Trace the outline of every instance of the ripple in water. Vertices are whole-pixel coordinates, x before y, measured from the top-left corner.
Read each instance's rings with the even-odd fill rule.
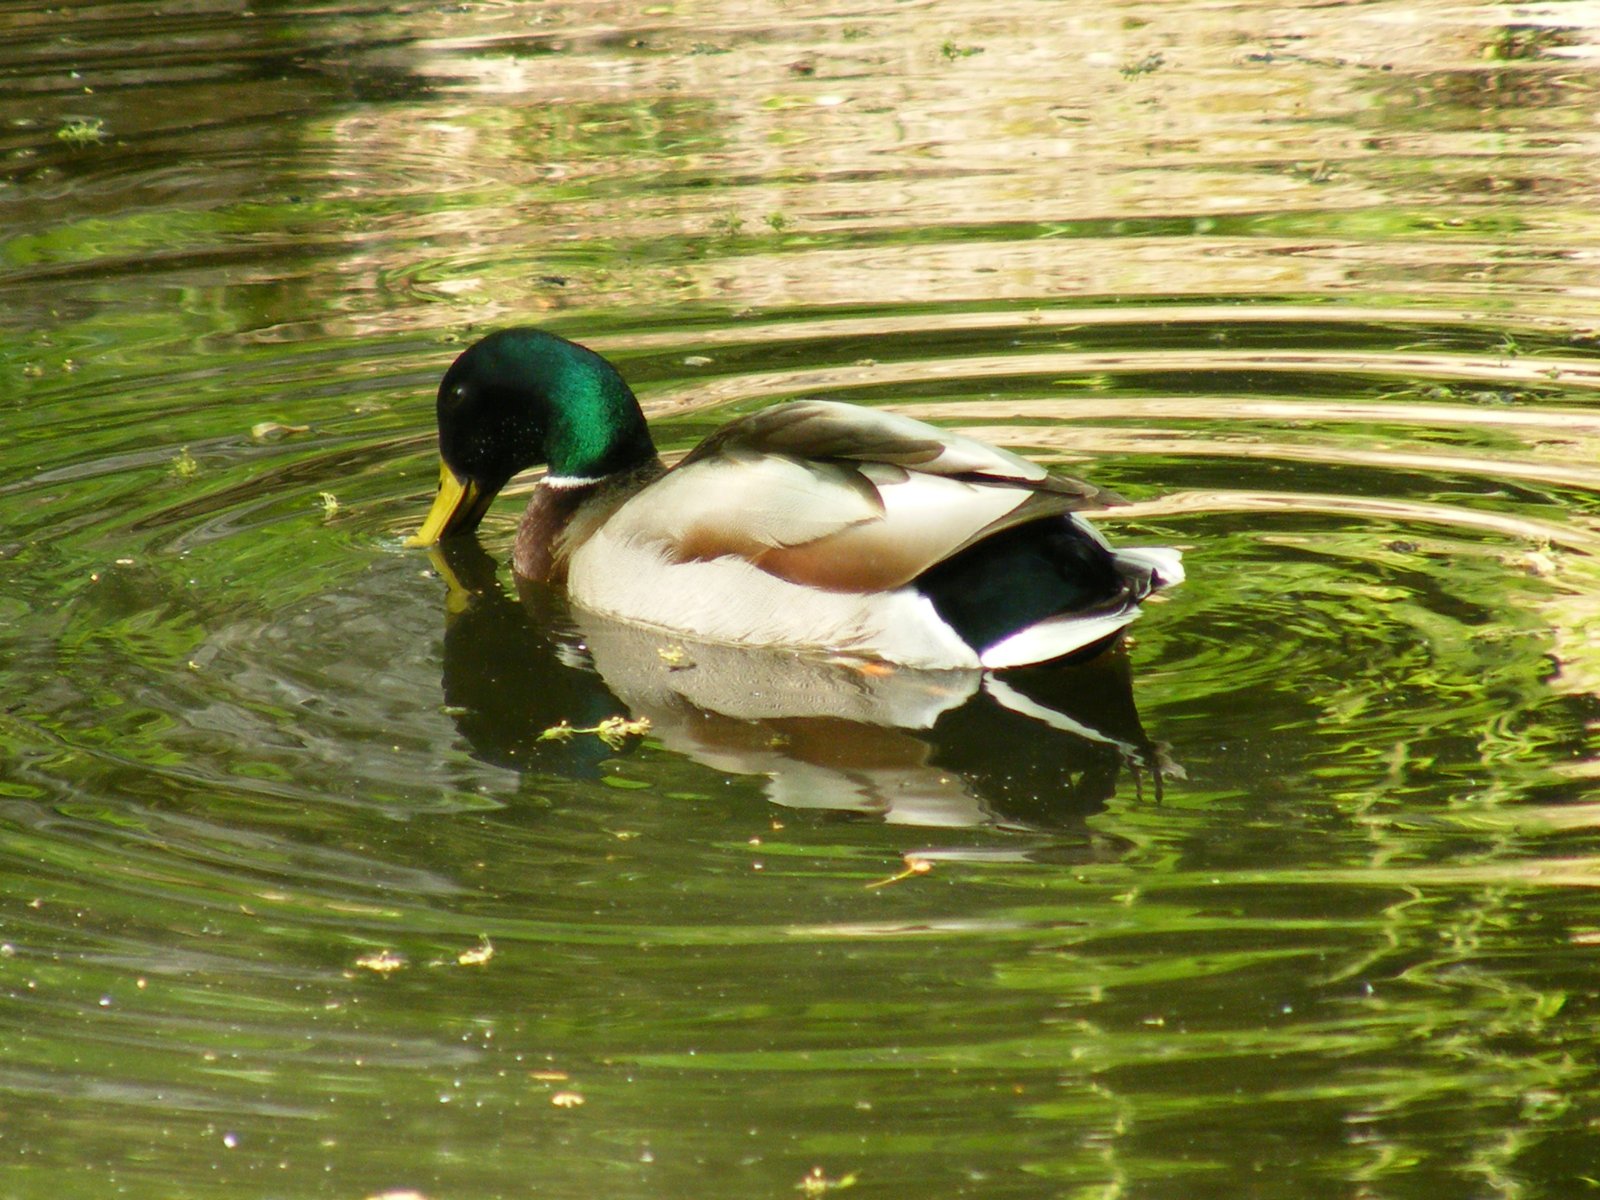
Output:
[[[1432,1194],[1558,1190],[1587,1151],[1595,840],[1597,361],[1590,298],[1588,24],[1574,6],[1495,13],[1181,5],[1040,14],[1007,6],[910,11],[648,14],[622,29],[520,4],[146,12],[93,4],[0,17],[5,98],[0,396],[9,470],[0,476],[1,986],[11,1188],[209,1194],[497,1193],[536,1177],[551,1194],[773,1193],[812,1178],[908,1192],[1198,1189],[1247,1176],[1288,1196],[1360,1186]],[[1009,679],[765,675],[766,664],[589,625],[550,595],[518,595],[503,567],[518,504],[498,505],[477,554],[403,551],[433,486],[431,389],[463,340],[510,321],[541,321],[616,358],[676,452],[728,417],[796,396],[832,395],[961,428],[1133,497],[1103,519],[1115,539],[1184,546],[1191,580],[1139,620],[1126,652],[1082,671]],[[647,736],[541,735],[648,715]]]

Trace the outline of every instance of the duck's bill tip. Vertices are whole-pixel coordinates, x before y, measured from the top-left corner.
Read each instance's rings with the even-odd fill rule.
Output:
[[[477,509],[477,488],[469,481],[463,481],[454,474],[447,465],[441,463],[439,488],[433,503],[422,525],[416,533],[405,539],[404,545],[409,548],[432,546],[464,523]]]

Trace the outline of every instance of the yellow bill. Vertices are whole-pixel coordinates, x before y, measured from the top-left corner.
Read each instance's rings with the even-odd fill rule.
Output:
[[[487,505],[487,500],[474,482],[460,480],[447,465],[441,463],[439,490],[422,527],[403,543],[410,548],[432,546],[445,536],[463,527],[469,529],[475,527]]]

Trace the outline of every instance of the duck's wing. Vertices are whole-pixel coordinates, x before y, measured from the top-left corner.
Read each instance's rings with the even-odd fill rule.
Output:
[[[1103,507],[1127,503],[1115,493],[1069,477],[1053,475],[1029,459],[905,416],[841,402],[813,400],[781,404],[731,423],[710,435],[680,463],[680,467],[721,457],[775,454],[804,459],[891,464],[933,475],[1001,481],[1082,498],[1080,508]]]
[[[871,592],[899,588],[980,538],[1022,522],[1107,503],[1106,494],[1077,481],[1058,479],[1030,461],[901,416],[816,400],[781,406],[723,428],[607,520],[607,535],[656,545],[669,560],[688,562],[735,556],[790,582],[832,591]]]

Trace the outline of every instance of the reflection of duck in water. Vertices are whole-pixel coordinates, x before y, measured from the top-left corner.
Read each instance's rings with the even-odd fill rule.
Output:
[[[1078,665],[1009,672],[1003,681],[976,670],[929,671],[831,660],[795,652],[699,643],[580,612],[566,613],[560,597],[545,585],[523,584],[521,606],[500,589],[491,561],[473,540],[454,540],[434,553],[452,586],[445,642],[444,684],[447,704],[480,758],[521,769],[585,775],[618,752],[591,738],[541,742],[541,733],[562,721],[590,726],[624,708],[651,721],[651,739],[720,772],[767,777],[767,797],[784,806],[855,813],[901,824],[1059,829],[1100,810],[1126,766],[1159,782],[1161,766],[1134,710],[1127,659],[1119,650]]]
[[[723,426],[669,471],[658,458],[635,396],[609,362],[579,345],[537,330],[518,327],[488,336],[464,352],[446,373],[438,393],[442,486],[415,545],[475,529],[495,495],[521,469],[547,462],[517,535],[513,559],[519,577],[563,585],[577,608],[707,642],[814,650],[930,670],[1004,668],[1065,658],[1105,645],[1136,617],[1143,597],[1184,577],[1176,550],[1114,550],[1077,512],[1119,500],[1087,484],[1051,474],[1022,458],[911,419],[853,405],[811,400],[783,404]]]
[[[814,659],[797,653],[678,641],[626,624],[575,613],[597,672],[633,713],[650,717],[653,735],[666,746],[726,773],[768,776],[768,799],[785,806],[858,812],[896,823],[929,826],[1015,825],[1048,827],[1095,812],[1114,791],[1122,767],[1155,768],[1156,753],[1137,719],[1126,655],[1115,651],[1074,667],[1053,667],[1002,683],[976,670],[863,669],[860,664]]]

